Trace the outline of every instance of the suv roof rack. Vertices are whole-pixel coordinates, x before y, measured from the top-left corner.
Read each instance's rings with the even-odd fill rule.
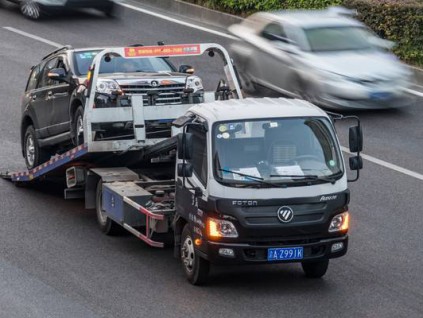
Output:
[[[42,60],[44,60],[53,55],[63,50],[68,50],[73,49],[73,47],[69,45],[65,45],[67,46],[64,46],[55,50],[52,52],[43,57]]]

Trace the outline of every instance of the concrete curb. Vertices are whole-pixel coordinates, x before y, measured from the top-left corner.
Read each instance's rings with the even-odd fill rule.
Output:
[[[237,16],[232,15],[213,10],[197,5],[189,3],[179,0],[134,0],[146,5],[152,7],[175,14],[181,16],[196,20],[211,25],[221,28],[226,28],[231,25],[237,23],[241,22],[243,19]]]

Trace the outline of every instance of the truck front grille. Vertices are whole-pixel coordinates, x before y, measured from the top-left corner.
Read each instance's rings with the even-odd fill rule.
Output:
[[[151,100],[148,95],[149,92],[158,94],[154,96],[156,105],[182,104],[182,95],[186,84],[173,84],[171,85],[161,85],[157,87],[152,87],[149,85],[120,85],[123,92],[128,95],[137,94],[141,94],[143,97],[143,105],[151,105]]]

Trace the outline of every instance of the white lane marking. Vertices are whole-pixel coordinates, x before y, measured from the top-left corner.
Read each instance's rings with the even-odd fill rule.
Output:
[[[36,40],[55,47],[59,48],[64,46],[64,45],[51,41],[33,34],[28,33],[12,27],[4,27],[2,28],[15,33],[16,33],[29,38]]]
[[[418,84],[411,84],[414,86],[421,88],[423,88],[423,86]]]
[[[423,97],[423,92],[419,92],[419,91],[409,89],[405,89],[405,91],[411,94],[421,97]]]
[[[361,154],[362,158],[379,165],[387,168],[404,174],[423,181],[423,174],[418,173],[404,168],[390,163],[371,156],[365,154]],[[341,149],[346,153],[354,155],[354,153],[351,153],[348,148],[342,146]]]
[[[420,180],[423,180],[423,175],[418,173],[401,167],[390,163],[365,154],[361,154],[362,158],[374,163],[395,171],[402,173]],[[60,43],[53,42],[43,38],[23,31],[10,27],[2,27],[5,29],[33,39],[56,47],[64,47]],[[345,147],[341,147],[342,151],[343,151],[349,154],[353,154]],[[423,96],[423,93],[420,94]]]
[[[133,10],[159,18],[165,20],[178,24],[206,32],[216,35],[234,40],[238,39],[237,38],[229,34],[215,30],[204,27],[194,24],[186,22],[161,14],[148,10],[132,5],[125,3],[119,3],[120,5]]]

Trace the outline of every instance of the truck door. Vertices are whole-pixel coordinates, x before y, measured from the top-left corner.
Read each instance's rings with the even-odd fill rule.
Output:
[[[187,132],[192,133],[193,137],[193,148],[192,157],[186,161],[193,166],[193,173],[191,177],[186,178],[185,183],[185,188],[183,185],[183,178],[178,176],[176,206],[178,213],[182,215],[185,219],[193,222],[193,226],[198,228],[194,231],[203,232],[205,224],[199,220],[195,222],[199,217],[198,213],[200,200],[200,206],[206,191],[208,174],[207,155],[207,133],[202,125],[192,125],[187,128]]]

